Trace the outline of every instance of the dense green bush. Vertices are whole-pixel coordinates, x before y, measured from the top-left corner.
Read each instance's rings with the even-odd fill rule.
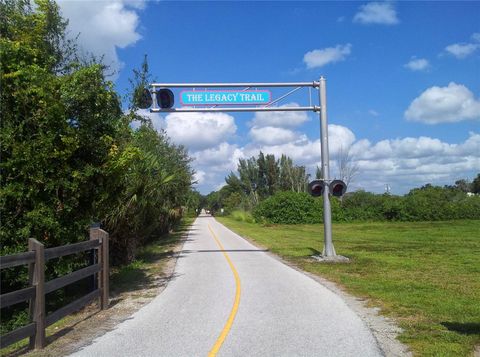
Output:
[[[340,200],[334,197],[330,198],[332,213],[332,220],[336,222],[367,221],[431,221],[455,219],[480,219],[480,195],[469,197],[466,193],[447,187],[436,187],[427,185],[421,188],[414,189],[404,196],[398,196],[383,194],[378,194],[362,191],[350,193]],[[263,222],[285,224],[298,224],[321,223],[323,211],[323,197],[313,198],[305,193],[297,193],[289,191],[278,193],[261,202],[253,211],[253,216],[257,222]]]
[[[315,199],[306,193],[300,193],[289,191],[280,192],[268,198],[260,203],[253,211],[253,215],[256,221],[260,222],[265,221],[272,223],[297,224],[320,223],[322,222],[322,210],[320,200]]]
[[[382,220],[382,204],[383,204],[381,196],[369,192],[359,191],[345,196],[342,200],[342,205],[343,217],[345,221],[355,221],[362,220],[360,221],[373,220]]]

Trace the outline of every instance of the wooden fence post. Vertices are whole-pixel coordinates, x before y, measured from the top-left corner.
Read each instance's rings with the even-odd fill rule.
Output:
[[[35,251],[35,262],[32,269],[30,271],[31,282],[36,288],[34,303],[30,302],[30,311],[32,320],[36,323],[36,330],[34,340],[30,338],[30,344],[34,345],[35,349],[40,349],[44,348],[46,343],[45,332],[46,325],[45,302],[45,260],[44,245],[39,242],[34,238],[30,238],[28,243],[30,251]]]
[[[89,253],[89,264],[92,265],[98,263],[99,256],[99,252],[98,248],[93,248]],[[98,284],[99,280],[98,273],[97,274],[93,274],[89,279],[89,287],[90,291],[93,291],[99,288]],[[97,230],[97,226],[92,225],[90,228],[89,233],[89,239],[92,240],[97,240],[98,238]]]
[[[89,234],[90,240],[100,240],[101,243],[100,229],[98,225],[92,225],[89,230]],[[102,287],[101,276],[101,272],[97,273],[96,273],[94,279],[96,276],[97,283],[96,281],[95,287],[101,289]],[[97,257],[97,263],[101,265],[101,258],[102,260],[100,247],[95,249]],[[101,295],[99,299],[99,304],[102,309],[102,304]]]
[[[98,286],[101,290],[100,299],[100,307],[102,310],[108,308],[109,302],[109,237],[108,233],[98,227],[90,227],[90,239],[93,240],[99,239],[101,243],[99,250],[97,255],[98,263],[101,267],[101,270],[98,274]]]
[[[101,249],[102,259],[102,268],[101,272],[102,276],[102,292],[101,303],[102,309],[107,309],[109,305],[109,234],[102,230],[102,236],[103,234],[102,241]]]
[[[31,263],[29,263],[28,268],[29,282],[29,286],[34,286],[35,261]],[[35,296],[29,300],[29,317],[30,321],[34,320],[35,309],[35,305],[36,301]],[[29,348],[32,349],[35,347],[35,335],[29,337]],[[34,251],[34,245],[30,238],[28,244],[28,250],[30,251]]]

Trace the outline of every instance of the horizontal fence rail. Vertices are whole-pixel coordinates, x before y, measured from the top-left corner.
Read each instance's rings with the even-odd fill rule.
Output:
[[[35,323],[31,323],[27,325],[17,329],[2,336],[1,335],[0,342],[0,348],[3,348],[8,346],[18,341],[28,337],[34,336],[36,331],[36,325]]]
[[[10,268],[13,267],[31,263],[34,262],[35,258],[35,253],[33,252],[24,252],[26,253],[22,253],[4,256],[0,258],[0,269]]]
[[[36,290],[34,286],[31,287],[29,287],[22,289],[18,290],[8,293],[0,295],[0,305],[2,308],[10,306],[18,303],[24,301],[29,300],[36,297]]]
[[[55,279],[50,281],[45,284],[45,293],[47,294],[58,289],[82,279],[91,275],[100,272],[101,268],[99,264],[95,264],[89,266],[73,272],[69,274]]]
[[[46,261],[67,255],[74,254],[97,247],[102,243],[98,240],[91,240],[89,241],[81,242],[59,247],[51,248],[45,250],[45,259]]]
[[[45,249],[43,245],[35,239],[29,239],[29,251],[21,253],[0,257],[0,268],[5,269],[27,264],[29,269],[29,282],[30,286],[25,288],[0,295],[0,307],[4,308],[25,301],[29,301],[29,307],[30,323],[0,337],[0,349],[25,338],[30,337],[30,347],[43,348],[46,342],[45,335],[45,328],[66,316],[81,309],[96,299],[99,299],[99,304],[102,310],[108,308],[109,288],[109,260],[108,233],[98,228],[90,228],[90,240],[58,247]],[[45,312],[45,295],[90,276],[96,277],[97,281],[96,287],[93,291],[58,309],[47,316]],[[45,262],[49,260],[72,254],[76,254],[91,250],[96,251],[96,262],[86,267],[49,281],[45,281]]]
[[[70,314],[79,310],[88,304],[96,298],[100,297],[100,291],[101,290],[97,289],[92,292],[86,295],[63,307],[50,314],[46,318],[46,326],[49,326],[64,317]]]

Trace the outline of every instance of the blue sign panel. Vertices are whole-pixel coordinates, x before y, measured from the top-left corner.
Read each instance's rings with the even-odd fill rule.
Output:
[[[257,105],[268,104],[271,100],[271,92],[267,90],[248,90],[244,91],[182,91],[180,94],[180,101],[182,105],[187,106],[216,105]]]

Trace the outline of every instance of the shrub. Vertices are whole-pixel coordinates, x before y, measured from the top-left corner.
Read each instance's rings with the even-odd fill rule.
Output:
[[[243,222],[252,223],[256,222],[255,221],[255,220],[250,212],[245,211],[241,210],[236,210],[231,213],[231,217],[235,220]]]
[[[358,191],[346,195],[343,199],[342,206],[345,221],[364,221],[383,220],[382,209],[382,196],[370,192]]]
[[[330,197],[332,221],[337,222],[364,221],[432,221],[456,219],[480,219],[480,196],[468,196],[463,192],[452,188],[427,185],[421,188],[414,189],[404,196],[399,196],[383,194],[378,194],[362,191],[349,193],[340,200],[334,197]],[[305,193],[298,193],[288,191],[278,193],[261,202],[252,212],[256,222],[263,223],[290,224],[310,224],[323,222],[323,197],[314,198]],[[236,220],[247,221],[248,212],[238,211],[232,215]]]
[[[428,185],[424,186],[424,187],[411,190],[405,197],[405,206],[408,220],[417,221],[427,221],[446,220],[455,218],[456,212],[456,207],[458,204],[457,191],[450,189]],[[462,197],[466,197],[466,195],[462,193]]]
[[[316,200],[306,193],[299,193],[288,191],[284,192],[279,192],[260,203],[253,211],[253,216],[257,222],[265,221],[269,223],[288,224],[301,224],[322,223],[322,211],[321,200]]]
[[[403,221],[407,220],[407,212],[405,208],[405,201],[403,197],[395,196],[383,195],[383,200],[381,208],[383,219],[391,221]]]

